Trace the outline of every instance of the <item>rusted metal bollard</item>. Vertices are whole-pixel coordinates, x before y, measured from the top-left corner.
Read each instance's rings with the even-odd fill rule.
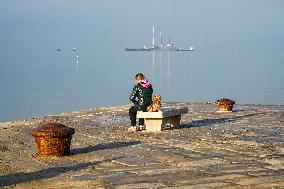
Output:
[[[41,126],[32,130],[31,134],[35,139],[38,151],[37,154],[40,156],[62,156],[70,154],[70,148],[72,136],[75,132],[75,130],[76,129],[67,127],[62,124],[56,123],[49,123]]]
[[[232,100],[228,99],[220,99],[216,101],[215,104],[217,105],[218,111],[219,112],[232,112],[233,107],[233,103],[234,104],[236,103]]]

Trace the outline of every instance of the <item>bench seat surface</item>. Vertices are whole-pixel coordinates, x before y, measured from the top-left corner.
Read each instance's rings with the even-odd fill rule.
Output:
[[[175,116],[188,113],[188,108],[186,107],[162,107],[159,112],[146,112],[138,111],[137,114],[137,118],[163,118]]]

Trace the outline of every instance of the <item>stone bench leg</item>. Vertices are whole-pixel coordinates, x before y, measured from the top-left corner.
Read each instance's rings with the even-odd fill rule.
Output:
[[[164,117],[163,128],[168,128],[175,129],[180,127],[181,115],[176,115],[178,116],[174,116],[165,118]]]
[[[179,128],[180,125],[181,115],[177,115],[177,116],[168,117],[164,118],[145,118],[145,123],[147,132],[148,131],[160,131],[166,128]]]
[[[149,131],[161,131],[162,129],[163,118],[145,118],[144,121],[145,119],[146,130]]]

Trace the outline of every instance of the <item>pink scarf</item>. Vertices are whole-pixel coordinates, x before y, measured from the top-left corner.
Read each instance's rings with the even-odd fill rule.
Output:
[[[150,87],[150,84],[149,80],[145,79],[144,81],[143,79],[141,83],[139,83],[143,86],[141,87],[148,88]]]

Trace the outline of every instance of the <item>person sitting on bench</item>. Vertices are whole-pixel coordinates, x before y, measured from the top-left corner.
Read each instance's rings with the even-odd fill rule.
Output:
[[[139,119],[139,126],[136,126],[136,119],[137,111],[147,111],[147,107],[151,105],[152,103],[152,99],[153,89],[151,84],[150,83],[142,73],[138,73],[135,77],[135,85],[130,95],[130,101],[134,103],[134,104],[129,110],[129,114],[131,123],[131,127],[128,128],[129,131],[136,131],[143,130],[144,128],[144,119],[142,118]]]

